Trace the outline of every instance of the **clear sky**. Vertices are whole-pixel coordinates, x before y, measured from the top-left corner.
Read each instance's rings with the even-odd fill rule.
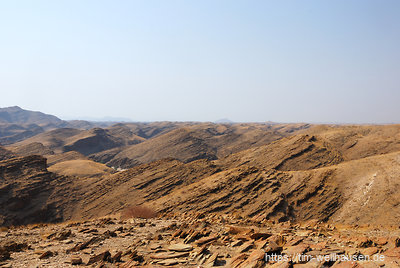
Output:
[[[129,118],[135,121],[169,120],[174,121],[214,121],[223,117],[236,121],[378,123],[400,122],[400,1],[396,0],[274,1],[195,0],[173,1],[64,0],[34,1],[0,0],[0,107],[19,105],[24,109],[38,110],[65,118],[98,117],[108,116]]]

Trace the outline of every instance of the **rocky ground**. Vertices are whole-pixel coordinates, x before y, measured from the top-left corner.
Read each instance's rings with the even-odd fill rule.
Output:
[[[301,224],[263,222],[257,223],[235,217],[199,214],[192,216],[146,219],[130,219],[104,218],[90,221],[32,225],[19,227],[2,228],[0,234],[0,267],[76,267],[80,266],[99,267],[161,267],[165,266],[182,267],[210,267],[214,266],[239,267],[400,267],[400,230],[395,228],[378,228],[355,226],[334,226],[311,221]],[[347,256],[358,261],[350,261],[343,259]]]

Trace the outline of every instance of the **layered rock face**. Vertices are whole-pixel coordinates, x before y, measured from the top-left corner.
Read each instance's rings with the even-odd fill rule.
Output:
[[[6,160],[11,158],[15,157],[14,153],[11,152],[0,146],[0,161]]]
[[[33,156],[14,158],[8,160],[0,161],[0,225],[19,225],[34,222],[52,222],[61,220],[61,216],[52,204],[48,202],[49,197],[53,191],[52,181],[57,177],[55,175],[47,171],[46,164],[46,159],[40,156],[34,155]]]

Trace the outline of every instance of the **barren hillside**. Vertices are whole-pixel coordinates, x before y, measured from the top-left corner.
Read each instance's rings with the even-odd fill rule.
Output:
[[[105,247],[115,250],[127,247],[125,238],[137,228],[115,233],[95,221],[100,217],[124,218],[130,210],[141,208],[159,216],[159,221],[144,221],[156,227],[173,218],[180,228],[171,227],[175,233],[164,233],[160,236],[151,236],[152,229],[143,229],[139,233],[147,236],[146,241],[157,241],[166,235],[170,238],[160,253],[157,248],[136,246],[145,257],[133,261],[131,257],[118,259],[121,263],[139,265],[152,264],[182,267],[206,262],[212,265],[227,265],[231,267],[281,267],[296,267],[303,264],[307,267],[339,267],[348,263],[334,262],[304,263],[294,259],[280,263],[273,262],[265,263],[260,256],[271,251],[275,242],[268,241],[269,234],[260,235],[253,229],[278,230],[287,240],[272,251],[287,255],[295,249],[303,253],[316,251],[329,254],[330,250],[341,248],[340,254],[360,253],[374,255],[382,253],[385,258],[381,265],[398,265],[400,243],[388,235],[398,228],[400,217],[400,195],[397,190],[400,186],[400,126],[354,126],[290,124],[259,124],[161,123],[143,124],[117,124],[105,129],[96,128],[89,130],[65,129],[52,130],[0,149],[0,222],[4,226],[44,222],[78,221],[64,228],[71,231],[48,235],[49,239],[67,234],[75,241],[81,241],[74,247],[79,248],[84,245],[92,250],[81,255],[84,263],[113,263],[112,259],[93,260],[102,254],[94,252],[103,244],[94,241],[106,241]],[[203,239],[212,239],[205,247],[212,255],[202,251],[198,254],[204,261],[185,255],[176,255],[166,246],[177,241],[186,247]],[[34,254],[29,254],[24,248],[20,254],[6,244],[0,247],[0,257],[22,267],[32,263],[38,263]],[[49,266],[62,261],[71,265],[63,243],[43,247],[53,253],[42,258],[50,258]],[[190,227],[181,224],[186,221],[197,222],[218,236],[199,233],[204,228]],[[38,243],[38,233],[21,227],[32,243]],[[219,227],[228,222],[241,225],[225,231]],[[99,162],[118,167],[133,167],[120,171],[116,171]],[[15,230],[5,237],[18,240]],[[367,231],[357,231],[358,226],[369,226]],[[100,240],[84,240],[89,234]],[[237,231],[253,225],[250,232]],[[44,226],[38,232],[46,232],[50,229]],[[21,254],[27,257],[26,261],[17,258]],[[376,262],[369,262],[367,267],[375,267]],[[377,236],[378,228],[386,238]],[[122,226],[130,226],[129,222],[121,221]],[[100,227],[104,235],[97,234]],[[32,154],[43,154],[48,160],[41,156]],[[113,251],[112,256],[120,254]]]

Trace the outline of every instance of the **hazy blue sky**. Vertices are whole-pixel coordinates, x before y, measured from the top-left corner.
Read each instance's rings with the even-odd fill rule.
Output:
[[[0,6],[0,107],[17,105],[27,109],[38,110],[66,118],[115,116],[131,118],[136,121],[169,120],[188,121],[213,121],[223,117],[236,121],[327,122],[400,122],[400,1],[374,0],[266,1],[222,1],[218,0],[154,1],[102,1],[96,0],[36,1],[2,0]]]

